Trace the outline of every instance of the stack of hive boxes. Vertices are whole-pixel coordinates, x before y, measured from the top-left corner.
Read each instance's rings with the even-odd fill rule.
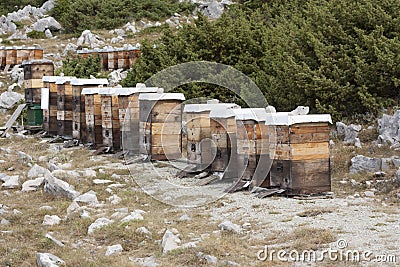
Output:
[[[52,61],[48,60],[24,60],[22,64],[24,71],[24,80],[25,96],[25,100],[27,104],[27,117],[27,125],[30,127],[42,127],[43,121],[43,111],[41,107],[41,103],[43,83],[42,78],[46,76],[54,75],[54,65]]]

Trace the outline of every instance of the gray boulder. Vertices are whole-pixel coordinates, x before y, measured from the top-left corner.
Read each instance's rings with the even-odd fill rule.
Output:
[[[162,250],[163,254],[168,253],[166,252],[172,251],[178,249],[181,242],[181,241],[178,236],[173,233],[169,230],[167,229],[164,234],[162,240],[161,244],[162,246]]]
[[[28,171],[28,175],[27,175],[29,179],[34,179],[40,177],[44,177],[49,174],[50,174],[50,171],[47,169],[36,164],[34,164],[34,166]]]
[[[357,125],[351,124],[345,128],[345,132],[344,143],[347,144],[355,144],[357,141],[358,132],[362,129],[361,125]]]
[[[13,82],[17,82],[17,85],[21,87],[24,82],[24,69],[19,66],[20,65],[15,65],[11,71],[10,77]]]
[[[13,189],[18,187],[19,185],[19,177],[18,175],[14,176],[10,176],[6,175],[1,177],[1,180],[4,182],[1,187],[7,189]]]
[[[230,231],[238,234],[242,232],[242,229],[240,225],[235,224],[230,221],[226,220],[228,221],[224,221],[218,225],[219,229],[225,231]]]
[[[77,42],[77,46],[88,46],[91,48],[95,48],[100,46],[104,44],[104,43],[100,38],[99,36],[94,34],[89,30],[84,30],[81,35],[78,39]]]
[[[65,263],[63,260],[56,256],[52,254],[48,253],[37,253],[37,266],[40,267],[57,267],[57,266],[65,264]]]
[[[123,250],[123,248],[121,244],[117,244],[117,245],[108,246],[106,251],[105,256],[110,256],[114,254],[118,254],[122,252]]]
[[[351,159],[350,173],[369,172],[375,172],[380,170],[381,168],[381,159],[377,158],[373,158],[367,157],[361,155],[357,155]]]
[[[63,57],[67,55],[69,53],[74,53],[78,48],[78,46],[72,43],[68,43],[65,48],[62,54]]]
[[[32,29],[39,32],[44,32],[48,29],[54,32],[55,31],[60,31],[62,28],[61,24],[54,19],[52,16],[40,19],[37,21],[32,25]]]
[[[103,218],[99,218],[88,227],[88,234],[92,234],[95,230],[99,229],[112,223],[114,221],[106,218],[101,217]]]
[[[41,7],[41,9],[47,11],[45,12],[50,12],[54,7],[54,0],[48,0],[50,1],[46,1]]]
[[[81,203],[85,203],[91,205],[98,204],[99,202],[96,195],[96,194],[97,193],[92,190],[91,190],[86,193],[81,195],[74,199],[75,202]]]
[[[44,183],[44,177],[40,177],[32,180],[29,180],[25,181],[22,185],[22,190],[20,191],[26,192],[33,191],[37,191]]]
[[[0,96],[0,108],[10,109],[11,108],[17,103],[25,98],[24,95],[20,94],[16,92],[12,92],[6,91],[7,92],[3,92]]]
[[[70,185],[66,182],[56,178],[52,175],[51,174],[47,174],[46,176],[45,174],[45,179],[44,192],[54,196],[61,196],[66,197],[70,199],[73,199],[77,197],[80,193],[74,190],[74,187]]]
[[[199,7],[201,13],[210,18],[214,18],[215,19],[220,18],[224,11],[225,5],[221,3],[216,1],[211,1],[213,2],[201,4]]]

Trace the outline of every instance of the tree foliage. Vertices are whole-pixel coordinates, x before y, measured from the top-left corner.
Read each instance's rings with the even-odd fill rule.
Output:
[[[283,111],[293,109],[298,105],[309,105],[313,112],[327,112],[339,118],[357,113],[373,113],[379,111],[383,106],[397,105],[399,101],[400,69],[400,11],[400,2],[387,0],[363,0],[359,1],[343,0],[332,1],[324,0],[306,0],[278,1],[242,1],[237,7],[232,8],[216,21],[209,21],[202,16],[192,25],[188,25],[176,32],[167,29],[159,40],[143,42],[141,57],[123,84],[130,85],[144,81],[157,72],[169,66],[195,60],[213,61],[233,66],[247,75],[257,84],[264,94],[268,102]],[[209,85],[181,87],[188,98],[200,96],[217,96],[222,99],[233,99],[229,92],[215,88]]]
[[[185,2],[181,3],[176,0],[121,0],[117,1],[109,0],[56,0],[53,11],[53,15],[63,26],[68,33],[72,33],[81,32],[87,29],[114,29],[132,20],[139,20],[143,18],[147,18],[154,21],[164,17],[169,16],[177,12],[183,12],[193,10],[193,5]]]
[[[2,0],[0,3],[0,16],[2,15],[6,15],[11,12],[16,11],[23,8],[28,5],[30,5],[36,7],[40,7],[48,0]]]
[[[101,60],[100,56],[93,56],[91,55],[85,58],[79,56],[75,56],[69,55],[63,62],[63,67],[59,70],[60,74],[62,72],[66,76],[74,76],[78,78],[90,78],[90,76],[98,77],[101,72]]]

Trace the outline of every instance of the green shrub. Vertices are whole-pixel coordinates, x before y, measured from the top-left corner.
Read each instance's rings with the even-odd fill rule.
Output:
[[[101,60],[100,56],[94,56],[90,55],[89,57],[85,58],[79,56],[73,55],[69,55],[63,62],[63,67],[57,71],[57,75],[62,72],[66,76],[74,76],[78,78],[90,78],[91,75],[96,77],[100,75],[101,69]]]
[[[52,14],[63,26],[68,33],[76,33],[88,29],[115,29],[130,21],[145,18],[154,21],[173,14],[176,12],[187,12],[193,10],[194,5],[187,3],[181,3],[177,0],[122,0],[118,1],[108,0],[101,1],[95,0],[56,0]]]
[[[211,21],[201,16],[194,24],[185,26],[176,32],[166,29],[158,40],[142,42],[141,56],[124,82],[123,86],[131,86],[139,82],[144,82],[154,74],[170,66],[185,62],[203,60],[221,63],[235,67],[253,80],[264,94],[269,104],[274,105],[279,111],[289,111],[300,105],[310,106],[312,112],[332,114],[335,119],[354,116],[356,114],[375,114],[385,107],[399,105],[400,101],[400,21],[400,1],[364,0],[360,1],[344,0],[333,1],[323,0],[302,0],[282,1],[272,0],[270,1],[242,1],[243,5],[232,6],[219,20]],[[207,96],[244,104],[228,90],[210,85],[195,84],[183,86],[177,89],[185,93],[187,99],[195,97]]]
[[[41,32],[33,30],[33,31],[27,33],[27,37],[34,39],[45,39],[46,37],[45,33],[43,32]]]

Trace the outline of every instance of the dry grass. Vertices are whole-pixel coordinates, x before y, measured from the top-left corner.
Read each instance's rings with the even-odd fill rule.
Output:
[[[309,208],[304,211],[297,214],[297,216],[302,217],[314,217],[322,214],[331,213],[335,211],[334,209],[328,208]]]

